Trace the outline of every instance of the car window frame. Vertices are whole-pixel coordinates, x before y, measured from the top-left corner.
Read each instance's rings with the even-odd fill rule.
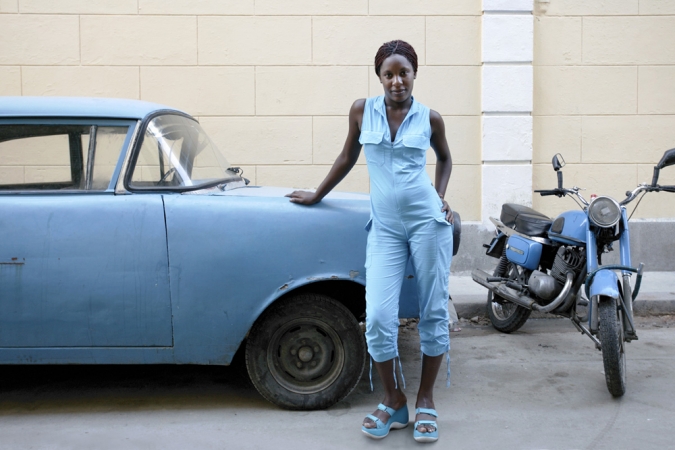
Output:
[[[15,117],[13,118],[4,117],[0,119],[0,125],[60,125],[110,127],[118,127],[127,126],[127,132],[123,143],[120,149],[117,161],[106,190],[70,189],[46,189],[32,190],[16,189],[0,190],[0,195],[49,195],[68,194],[95,195],[107,193],[114,193],[117,182],[133,136],[137,130],[139,121],[132,119],[96,118],[77,117],[73,118],[64,117],[26,118]],[[71,174],[74,169],[71,161]],[[81,151],[90,151],[83,147]],[[94,154],[96,150],[94,143]]]
[[[153,111],[141,120],[133,141],[129,157],[124,163],[123,168],[124,172],[121,185],[117,189],[116,193],[162,193],[166,194],[173,193],[177,194],[210,188],[221,183],[219,182],[208,183],[195,186],[159,186],[145,187],[131,186],[131,178],[135,169],[148,125],[154,118],[164,115],[177,115],[193,121],[199,124],[199,121],[190,115],[181,111],[168,109]],[[240,175],[238,177],[243,180]]]

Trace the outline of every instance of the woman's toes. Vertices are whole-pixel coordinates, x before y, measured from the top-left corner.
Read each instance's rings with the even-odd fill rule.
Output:
[[[431,433],[435,431],[435,427],[434,427],[431,425],[419,425],[417,429],[420,433]]]

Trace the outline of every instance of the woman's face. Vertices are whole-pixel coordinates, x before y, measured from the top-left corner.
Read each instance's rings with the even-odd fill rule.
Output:
[[[399,103],[407,101],[412,94],[413,87],[416,76],[411,63],[403,56],[398,54],[394,54],[385,59],[380,68],[380,81],[383,85],[385,97],[391,101]]]

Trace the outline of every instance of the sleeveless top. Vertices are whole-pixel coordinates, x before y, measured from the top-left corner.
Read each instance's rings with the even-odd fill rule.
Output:
[[[373,221],[386,225],[402,224],[406,230],[418,223],[433,220],[443,224],[450,225],[445,219],[445,213],[441,211],[442,203],[426,171],[426,153],[430,146],[431,129],[429,114],[429,108],[413,100],[409,111],[400,126],[393,143],[387,119],[384,95],[366,99],[359,141],[364,147],[370,179],[371,217],[366,229],[369,229]]]

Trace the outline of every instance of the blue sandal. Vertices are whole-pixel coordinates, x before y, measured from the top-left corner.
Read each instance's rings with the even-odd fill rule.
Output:
[[[398,410],[388,407],[383,404],[379,404],[377,408],[378,409],[385,412],[390,416],[387,423],[383,423],[379,418],[371,414],[366,417],[370,419],[376,424],[376,428],[367,428],[362,425],[362,431],[369,437],[375,439],[381,439],[387,436],[391,428],[392,429],[399,429],[404,428],[408,425],[409,419],[409,414],[407,405],[405,405]]]
[[[438,440],[438,426],[436,420],[419,420],[415,422],[414,439],[418,442],[434,442]],[[423,408],[416,408],[415,415],[424,414],[430,415],[436,418],[439,417],[435,409]],[[417,429],[419,425],[430,425],[434,427],[434,432],[421,432]]]

